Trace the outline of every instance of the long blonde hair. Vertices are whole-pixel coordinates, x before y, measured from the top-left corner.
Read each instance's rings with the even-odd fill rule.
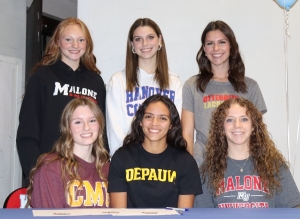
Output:
[[[61,52],[58,44],[59,38],[61,34],[65,29],[68,25],[79,25],[86,39],[87,43],[85,52],[80,59],[81,62],[86,68],[99,74],[101,73],[99,69],[96,66],[96,59],[94,55],[93,54],[93,42],[89,31],[87,27],[80,19],[76,18],[67,18],[59,23],[59,24],[55,30],[45,50],[45,53],[43,57],[40,62],[37,63],[33,68],[32,72],[33,72],[38,68],[41,66],[54,64],[56,61],[61,59]]]
[[[103,140],[104,121],[104,117],[101,111],[95,103],[91,100],[84,98],[76,98],[71,101],[68,104],[65,108],[62,114],[60,122],[60,126],[61,136],[55,144],[51,151],[51,152],[43,154],[39,157],[36,166],[31,170],[29,180],[30,184],[27,190],[28,199],[28,203],[30,206],[32,192],[34,188],[34,175],[42,166],[46,164],[57,160],[60,161],[61,166],[62,178],[63,185],[65,189],[65,194],[68,195],[68,187],[72,182],[76,180],[80,181],[80,186],[83,183],[78,170],[78,162],[74,156],[73,151],[74,145],[74,141],[71,134],[70,129],[70,124],[72,116],[77,107],[82,106],[88,106],[94,114],[96,119],[99,124],[99,133],[97,138],[93,145],[92,154],[95,158],[95,164],[97,172],[100,178],[106,181],[108,181],[103,174],[102,171],[103,166],[108,162],[110,157],[108,153],[104,147]],[[47,156],[53,154],[57,156],[51,156],[50,160]],[[66,182],[68,178],[70,183]]]

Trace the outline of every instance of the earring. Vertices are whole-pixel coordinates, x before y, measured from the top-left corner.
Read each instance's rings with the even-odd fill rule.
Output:
[[[160,50],[162,47],[162,45],[160,43],[157,50]]]
[[[135,54],[136,54],[135,49],[134,51],[134,47],[132,47],[132,53]]]
[[[208,56],[206,54],[205,52],[205,56]]]

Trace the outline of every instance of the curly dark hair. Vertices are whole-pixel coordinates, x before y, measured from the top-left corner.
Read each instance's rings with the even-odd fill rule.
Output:
[[[211,64],[210,61],[205,54],[204,50],[206,37],[207,33],[211,31],[218,30],[222,32],[228,39],[230,43],[230,47],[229,68],[228,72],[229,74],[228,79],[234,88],[236,92],[247,93],[247,88],[246,84],[244,80],[245,74],[245,67],[239,51],[239,47],[235,37],[234,33],[227,23],[222,21],[218,20],[217,21],[213,21],[208,24],[205,28],[202,34],[201,39],[202,44],[196,56],[196,60],[198,64],[199,69],[199,73],[196,82],[197,87],[201,92],[205,92],[206,87],[210,80],[212,79],[213,75],[211,68]]]
[[[236,104],[247,109],[246,114],[250,117],[253,131],[250,136],[249,151],[254,166],[254,170],[258,175],[269,190],[268,196],[272,197],[275,192],[280,192],[281,188],[280,169],[289,167],[284,157],[276,147],[269,134],[266,126],[263,121],[262,114],[249,100],[242,98],[237,98],[235,99],[229,99],[223,102],[214,112],[212,116],[208,140],[206,146],[207,150],[205,154],[205,159],[200,168],[201,176],[208,181],[209,188],[216,192],[219,188],[224,176],[227,166],[226,160],[228,153],[228,145],[226,135],[224,135],[224,123],[225,119],[228,114],[228,111],[232,104]]]
[[[187,144],[185,140],[182,135],[182,128],[179,114],[173,102],[168,98],[159,94],[151,96],[145,100],[139,108],[132,122],[131,127],[131,131],[125,138],[123,142],[123,147],[127,147],[136,143],[140,143],[140,144],[144,142],[144,133],[140,124],[144,116],[145,111],[149,104],[157,102],[161,102],[165,104],[170,111],[171,127],[168,131],[166,141],[169,146],[181,149],[186,150]]]

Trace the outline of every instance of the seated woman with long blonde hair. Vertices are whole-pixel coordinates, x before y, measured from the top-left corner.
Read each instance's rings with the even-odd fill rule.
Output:
[[[29,205],[34,208],[58,208],[81,207],[109,207],[109,195],[107,192],[107,178],[109,167],[109,153],[105,150],[102,139],[104,126],[104,117],[97,105],[92,100],[81,98],[71,100],[65,108],[61,117],[60,126],[61,136],[55,144],[51,152],[41,155],[38,160],[36,165],[32,170],[30,174],[30,185],[27,192]]]

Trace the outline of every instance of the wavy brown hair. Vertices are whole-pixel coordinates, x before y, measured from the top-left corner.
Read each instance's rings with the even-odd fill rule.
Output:
[[[227,166],[226,159],[228,155],[228,145],[226,137],[224,133],[224,121],[228,114],[228,111],[232,104],[236,104],[247,109],[246,114],[250,117],[253,130],[250,136],[249,151],[254,168],[255,171],[261,179],[263,183],[269,190],[268,196],[272,197],[275,192],[280,192],[281,188],[280,169],[289,167],[284,157],[276,147],[269,134],[266,126],[263,121],[262,114],[250,101],[243,98],[237,98],[235,99],[229,99],[223,102],[214,112],[212,116],[208,140],[206,146],[205,160],[204,161],[200,168],[201,176],[208,181],[209,188],[216,193],[218,190],[223,179]]]
[[[81,56],[80,60],[81,62],[86,68],[99,74],[101,73],[99,69],[96,66],[96,59],[94,55],[93,54],[93,42],[89,31],[87,27],[80,19],[76,18],[67,18],[59,23],[52,36],[45,50],[45,54],[44,55],[40,62],[37,63],[33,68],[32,73],[34,73],[36,69],[42,66],[54,64],[56,61],[61,59],[61,52],[58,44],[59,38],[61,34],[65,29],[68,25],[79,25],[86,39],[87,44],[86,45],[86,49],[85,53]]]
[[[245,74],[245,67],[239,51],[239,47],[235,37],[234,33],[227,23],[222,21],[218,20],[217,21],[213,21],[208,24],[205,28],[202,34],[201,39],[202,44],[196,56],[196,60],[198,64],[199,69],[199,73],[196,82],[197,87],[201,92],[205,92],[208,82],[213,78],[213,74],[211,68],[211,64],[204,51],[206,37],[207,33],[211,31],[218,30],[222,32],[228,39],[230,44],[230,49],[229,66],[228,75],[229,73],[228,79],[234,88],[236,92],[247,93],[247,88],[246,84],[244,80]]]
[[[148,18],[139,18],[134,22],[130,28],[128,35],[127,41],[126,64],[126,87],[127,91],[133,91],[135,86],[139,86],[138,75],[138,55],[133,53],[132,52],[132,48],[133,36],[135,29],[141,26],[148,26],[152,28],[156,33],[157,37],[161,36],[161,45],[162,45],[161,49],[157,51],[156,57],[156,61],[157,65],[154,78],[159,85],[161,89],[165,89],[169,87],[169,78],[168,65],[166,49],[163,36],[161,31],[158,25],[152,20]]]
[[[80,186],[83,184],[82,180],[79,173],[80,167],[74,155],[73,151],[74,145],[74,141],[71,134],[70,127],[72,116],[77,107],[82,106],[88,106],[94,114],[96,119],[99,124],[99,131],[98,136],[96,140],[93,145],[92,154],[95,159],[95,164],[99,177],[104,180],[107,181],[107,180],[103,174],[102,171],[103,166],[108,162],[110,157],[108,153],[104,147],[103,141],[104,121],[104,117],[101,111],[95,103],[91,100],[84,98],[75,98],[67,104],[63,112],[61,117],[60,124],[61,136],[55,144],[51,151],[51,152],[43,154],[39,157],[36,166],[31,170],[29,180],[30,184],[27,190],[28,200],[28,205],[30,205],[32,192],[34,188],[34,176],[37,171],[44,165],[54,161],[59,161],[61,165],[62,178],[62,182],[65,189],[66,199],[68,196],[68,187],[72,182],[76,180],[80,181]],[[54,156],[48,156],[50,155],[56,155]]]

